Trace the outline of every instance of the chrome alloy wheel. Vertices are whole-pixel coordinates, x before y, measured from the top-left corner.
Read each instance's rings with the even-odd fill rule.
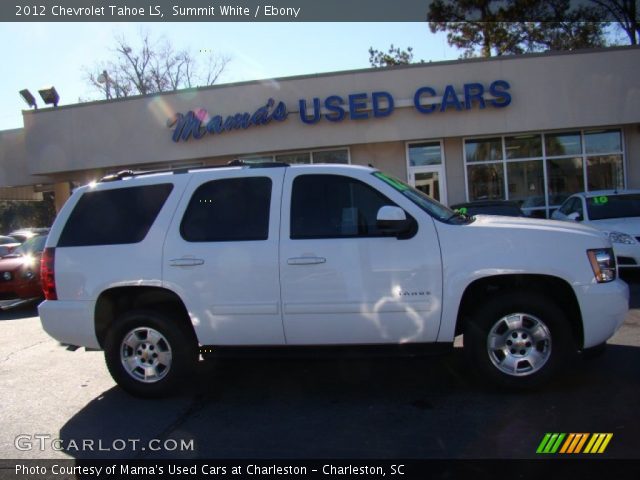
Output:
[[[145,383],[152,383],[157,382],[166,376],[170,369],[172,361],[172,352],[169,343],[163,335],[155,329],[144,327],[138,327],[128,333],[123,339],[120,350],[120,358],[125,371],[136,380]]]
[[[492,326],[487,338],[487,352],[494,366],[507,375],[520,377],[532,374],[540,370],[550,358],[552,345],[550,332],[547,326],[538,318],[532,315],[524,313],[512,313],[501,318]]]

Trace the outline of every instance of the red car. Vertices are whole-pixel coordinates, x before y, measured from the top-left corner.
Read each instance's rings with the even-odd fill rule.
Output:
[[[25,299],[43,296],[39,273],[40,269],[41,256],[46,240],[46,236],[41,235],[30,238],[12,252],[0,259],[0,300]]]

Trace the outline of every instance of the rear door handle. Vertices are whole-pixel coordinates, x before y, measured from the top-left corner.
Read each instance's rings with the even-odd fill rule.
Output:
[[[306,265],[321,264],[326,263],[326,258],[320,257],[295,257],[294,258],[290,258],[286,261],[290,265]]]
[[[197,266],[205,263],[203,259],[189,257],[173,259],[169,260],[169,266],[180,267]]]

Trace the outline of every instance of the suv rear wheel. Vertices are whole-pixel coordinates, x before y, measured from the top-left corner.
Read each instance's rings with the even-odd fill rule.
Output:
[[[566,315],[552,300],[542,294],[531,293],[510,292],[493,297],[479,307],[467,324],[464,333],[464,349],[473,368],[480,368],[486,378],[501,386],[511,388],[526,388],[535,387],[549,380],[566,362],[574,348],[574,344]]]
[[[110,373],[119,386],[133,395],[143,397],[162,397],[174,393],[182,380],[192,371],[197,359],[197,346],[192,334],[178,319],[150,310],[136,310],[124,314],[117,320],[109,331],[105,340],[105,360]]]

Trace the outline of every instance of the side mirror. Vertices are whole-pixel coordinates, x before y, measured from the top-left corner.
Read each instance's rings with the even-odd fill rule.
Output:
[[[576,221],[578,222],[583,220],[582,215],[578,212],[573,212],[568,215],[567,214],[567,219],[571,220],[572,221]]]
[[[378,229],[384,233],[395,236],[399,239],[407,239],[412,237],[415,233],[417,229],[416,221],[412,217],[408,218],[404,210],[401,208],[394,206],[383,206],[378,210],[376,219]]]

